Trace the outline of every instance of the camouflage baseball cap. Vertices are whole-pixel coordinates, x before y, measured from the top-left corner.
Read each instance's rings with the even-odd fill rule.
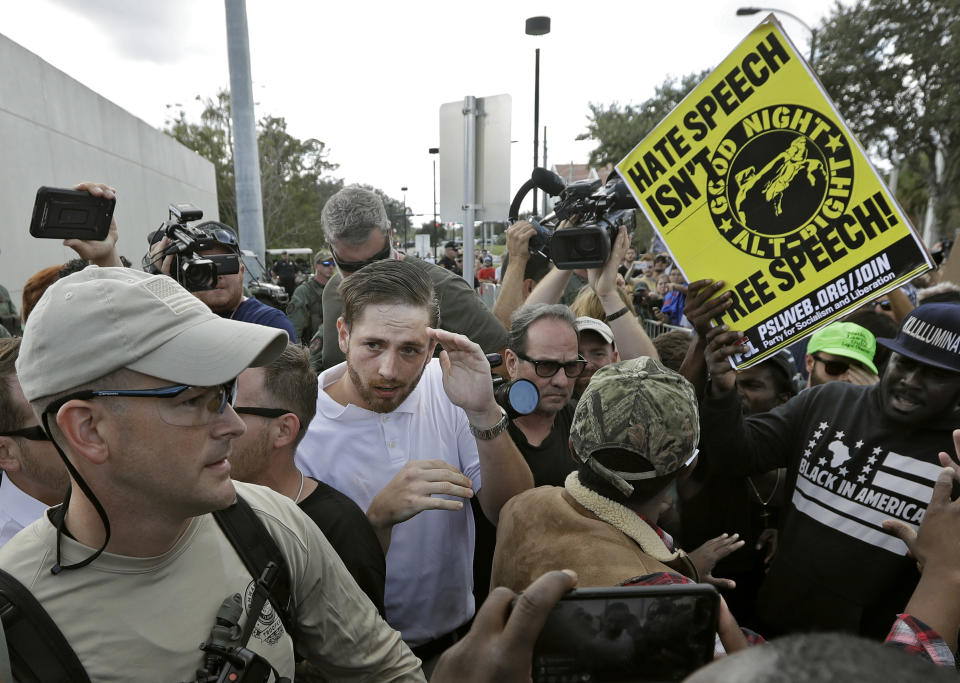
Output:
[[[571,429],[573,447],[577,457],[597,474],[628,497],[634,488],[629,482],[672,474],[688,463],[696,452],[700,432],[696,396],[693,387],[686,379],[649,357],[638,358],[608,365],[596,372],[577,405]],[[625,450],[637,454],[637,467],[635,472],[615,471],[607,468],[593,457],[595,451],[613,448]]]

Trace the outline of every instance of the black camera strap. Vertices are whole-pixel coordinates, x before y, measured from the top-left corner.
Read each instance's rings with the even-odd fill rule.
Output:
[[[90,680],[77,656],[53,620],[28,589],[7,572],[0,570],[0,614],[14,678],[21,683],[89,683]]]
[[[249,573],[259,583],[271,562],[276,568],[272,585],[268,585],[268,598],[280,617],[287,633],[292,637],[294,632],[293,625],[290,573],[286,560],[276,543],[250,505],[241,497],[237,495],[236,502],[227,508],[213,512],[214,518],[240,557]],[[259,615],[259,610],[255,611],[251,610],[251,614]]]

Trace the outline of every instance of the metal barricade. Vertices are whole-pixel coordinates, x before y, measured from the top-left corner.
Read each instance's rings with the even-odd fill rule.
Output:
[[[658,321],[645,319],[643,321],[644,328],[650,339],[654,339],[661,334],[676,330],[682,331],[692,336],[694,332],[692,329],[672,325]]]

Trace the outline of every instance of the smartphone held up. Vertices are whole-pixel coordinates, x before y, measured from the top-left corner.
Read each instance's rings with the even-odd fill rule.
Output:
[[[108,236],[115,206],[116,200],[95,196],[84,190],[43,187],[38,188],[29,233],[35,238],[63,239],[76,239],[102,241]]]

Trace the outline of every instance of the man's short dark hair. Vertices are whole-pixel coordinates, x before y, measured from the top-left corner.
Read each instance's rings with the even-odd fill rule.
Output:
[[[290,342],[278,358],[264,367],[264,390],[275,403],[266,407],[290,410],[299,418],[300,425],[295,444],[299,444],[315,414],[318,391],[317,377],[310,364],[310,351],[306,348]]]
[[[0,338],[0,431],[9,431],[21,428],[29,417],[29,409],[21,402],[15,402],[11,382],[16,376],[15,363],[19,354],[21,339],[17,338]]]
[[[680,330],[671,330],[655,337],[652,342],[658,353],[662,364],[673,371],[678,372],[692,340],[690,333]]]
[[[435,328],[439,322],[439,310],[432,281],[423,269],[410,263],[394,259],[387,259],[369,264],[343,280],[339,288],[343,302],[343,319],[348,328],[362,313],[365,307],[372,304],[410,305],[427,309],[429,313],[429,325]]]
[[[723,658],[705,669],[700,680],[724,683],[780,683],[784,681],[815,681],[819,683],[865,683],[893,681],[923,681],[927,683],[956,680],[956,672],[936,665],[923,657],[903,650],[898,646],[891,646],[844,633],[806,633],[777,638],[758,648],[749,648],[733,657]],[[743,659],[739,667],[734,664]]]
[[[567,322],[576,335],[575,316],[568,306],[560,304],[534,304],[532,305],[525,305],[516,310],[511,317],[511,325],[508,332],[507,347],[515,352],[525,353],[528,333],[529,328],[536,322],[542,319],[553,319]]]

